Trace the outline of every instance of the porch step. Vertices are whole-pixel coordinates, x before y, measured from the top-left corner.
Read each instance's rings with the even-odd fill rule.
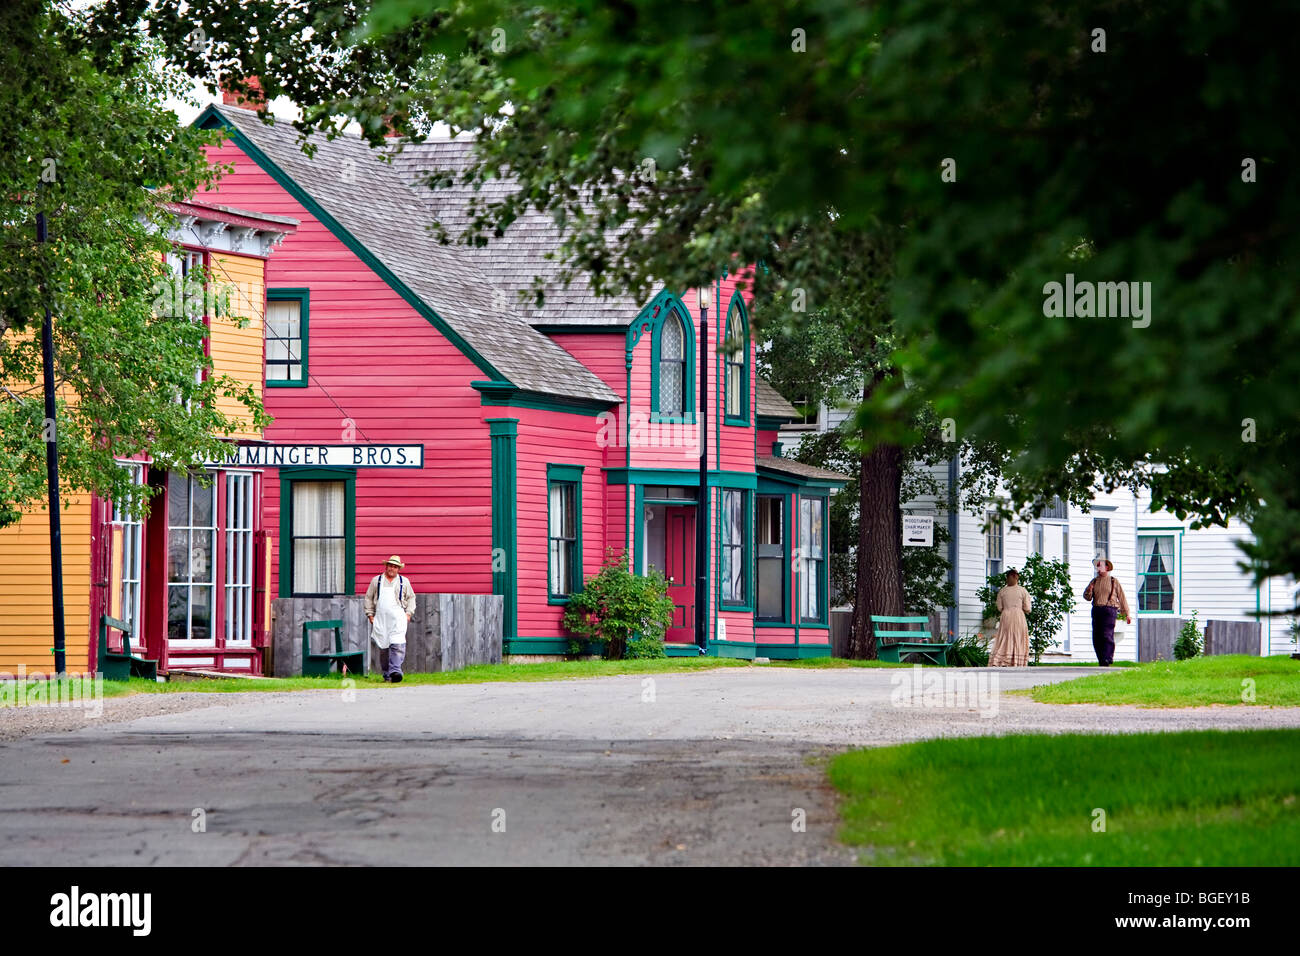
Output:
[[[169,680],[179,677],[185,679],[235,679],[255,681],[275,679],[264,675],[257,675],[244,673],[182,668],[169,668],[166,673]]]

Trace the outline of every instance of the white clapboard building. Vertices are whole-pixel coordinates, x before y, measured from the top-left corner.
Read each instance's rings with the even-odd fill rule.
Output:
[[[927,515],[956,533],[948,546],[956,581],[953,606],[940,616],[941,627],[959,636],[982,630],[982,606],[975,594],[990,574],[1020,567],[1031,553],[1068,559],[1077,605],[1058,635],[1058,643],[1043,659],[1096,661],[1091,642],[1090,608],[1081,595],[1092,575],[1092,560],[1099,555],[1110,558],[1124,587],[1135,621],[1117,623],[1115,660],[1139,660],[1139,631],[1145,622],[1190,618],[1195,611],[1202,626],[1207,621],[1259,621],[1261,654],[1290,654],[1300,652],[1292,634],[1290,617],[1268,613],[1291,611],[1300,601],[1295,580],[1274,578],[1257,587],[1238,565],[1242,556],[1235,542],[1250,538],[1250,529],[1234,518],[1227,528],[1190,529],[1191,521],[1151,508],[1149,493],[1121,489],[1094,497],[1088,512],[1056,502],[1042,510],[1037,520],[1017,529],[962,511],[950,516],[940,500],[928,499],[905,503],[904,514]],[[781,433],[784,454],[792,455],[803,436],[841,426],[849,412],[823,406],[802,425],[787,426]],[[935,474],[946,486],[955,464],[935,466]]]

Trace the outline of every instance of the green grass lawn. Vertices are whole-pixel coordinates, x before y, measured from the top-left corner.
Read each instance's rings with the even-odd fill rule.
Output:
[[[831,761],[829,779],[843,795],[841,840],[861,848],[860,862],[880,865],[1079,866],[1296,866],[1300,861],[1300,730],[1269,730],[1118,735],[1030,735],[940,740],[845,753]],[[1105,812],[1105,832],[1093,832],[1097,809]]]
[[[1224,655],[1195,658],[1179,662],[1154,662],[1137,665],[1120,673],[1093,675],[1065,682],[1035,687],[1028,692],[1036,701],[1061,704],[1079,703],[1132,704],[1147,707],[1177,707],[1216,704],[1242,706],[1300,706],[1300,662],[1283,656],[1261,657],[1242,655]],[[1244,695],[1252,686],[1253,681],[1253,701]]]
[[[354,677],[357,688],[394,689],[416,685],[559,680],[642,674],[692,672],[718,668],[753,666],[749,661],[703,657],[616,661],[594,660],[519,664],[473,665],[457,671],[432,673],[409,673],[399,685],[385,684],[379,676]],[[237,678],[205,678],[177,679],[162,683],[136,678],[126,682],[105,681],[103,685],[105,698],[138,693],[177,693],[198,692],[213,693],[285,691],[340,688],[342,678],[338,675],[317,678],[298,677],[257,679]],[[0,696],[0,707],[13,703],[22,706],[25,694],[14,693],[12,702]]]

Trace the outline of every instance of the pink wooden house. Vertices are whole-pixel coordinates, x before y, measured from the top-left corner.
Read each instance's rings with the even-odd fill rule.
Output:
[[[694,296],[663,289],[648,302],[597,298],[585,285],[552,285],[541,308],[522,304],[518,292],[556,269],[545,257],[557,239],[548,219],[526,218],[482,251],[440,244],[428,229],[438,219],[456,233],[465,216],[466,193],[422,186],[424,174],[465,162],[468,144],[450,141],[408,146],[390,163],[353,136],[317,141],[309,159],[289,124],[266,125],[254,111],[212,105],[195,122],[229,133],[211,160],[234,167],[202,201],[293,218],[299,225],[267,262],[265,409],[274,417],[261,446],[244,445],[242,463],[262,470],[264,524],[270,534],[271,592],[281,597],[355,594],[397,552],[418,591],[502,594],[505,654],[563,654],[569,642],[560,622],[565,602],[612,550],[626,553],[636,571],[659,567],[669,578],[678,615],[668,635],[670,653],[793,658],[829,655],[827,509],[844,476],[779,458],[777,428],[797,412],[756,373],[746,302],[734,275],[720,277],[712,291],[708,421],[699,421],[699,321]],[[695,633],[695,527],[701,520],[709,530],[707,634]],[[707,447],[709,492],[703,516],[697,503],[700,441]],[[724,354],[716,347],[720,340],[744,345]]]

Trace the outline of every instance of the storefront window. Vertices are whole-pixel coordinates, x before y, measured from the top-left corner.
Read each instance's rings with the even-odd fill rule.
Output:
[[[215,575],[214,555],[216,543],[214,486],[204,487],[197,476],[171,474],[168,481],[168,641],[212,642],[214,638],[212,627]]]

